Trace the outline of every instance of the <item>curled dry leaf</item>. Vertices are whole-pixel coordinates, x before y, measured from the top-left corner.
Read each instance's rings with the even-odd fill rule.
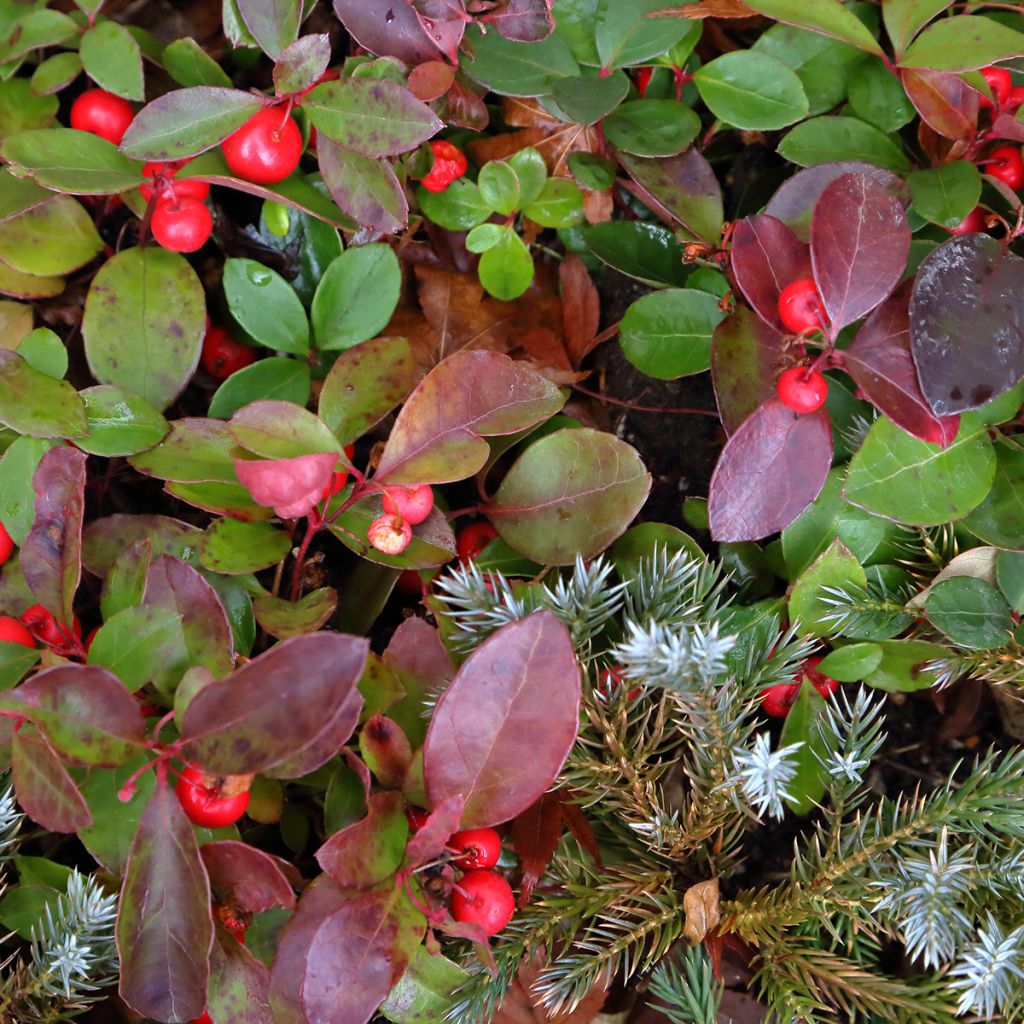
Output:
[[[684,894],[683,903],[685,918],[684,934],[692,946],[702,941],[708,933],[716,927],[720,921],[719,896],[719,883],[717,877],[690,886]]]

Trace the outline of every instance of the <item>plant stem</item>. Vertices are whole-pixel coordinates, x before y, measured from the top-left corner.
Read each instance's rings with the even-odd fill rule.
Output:
[[[671,407],[644,405],[608,396],[591,390],[579,384],[572,384],[573,390],[605,403],[629,409],[633,411],[670,414],[687,414],[708,416],[718,419],[718,415],[716,411],[691,407]]]

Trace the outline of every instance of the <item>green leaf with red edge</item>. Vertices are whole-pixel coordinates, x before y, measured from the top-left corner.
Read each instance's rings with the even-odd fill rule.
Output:
[[[143,605],[160,608],[180,615],[179,635],[173,654],[161,664],[153,682],[165,694],[171,694],[188,668],[202,666],[209,669],[216,679],[231,672],[233,643],[230,625],[217,593],[194,568],[172,557],[162,555],[154,559],[148,570]]]
[[[173,482],[169,482],[164,486],[167,493],[191,505],[219,515],[225,515],[247,522],[263,522],[273,517],[273,509],[258,504],[253,500],[248,490],[239,484],[213,482],[192,484]]]
[[[645,502],[652,482],[636,450],[613,435],[595,430],[566,428],[546,436],[530,445],[511,467],[492,499],[487,503],[486,512],[501,537],[517,551],[540,564],[570,565],[578,555],[587,558],[597,555],[624,532]]]
[[[273,1024],[268,1001],[270,970],[267,964],[257,958],[227,929],[218,924],[210,956],[207,1012],[211,1019],[239,1024]]]
[[[13,24],[7,19],[11,16],[5,12],[4,34],[0,39],[0,63],[7,64],[37,49],[60,45],[74,37],[79,31],[75,22],[66,14],[56,11],[35,9],[26,11],[21,17],[13,18]]]
[[[234,840],[223,840],[205,844],[202,848],[201,855],[208,874],[214,899],[221,902],[226,900],[246,913],[257,913],[274,907],[293,908],[296,902],[292,883],[301,883],[301,877],[291,864],[248,844]]]
[[[334,588],[324,587],[303,595],[299,600],[294,602],[268,594],[257,595],[253,601],[253,613],[261,628],[277,639],[284,639],[316,631],[331,618],[337,605],[338,595]]]
[[[231,434],[239,445],[256,454],[271,459],[291,458],[314,453],[329,453],[342,454],[342,445],[326,425],[314,414],[295,404],[277,400],[261,400],[245,406],[234,414],[228,424]]]
[[[336,832],[317,850],[316,857],[320,866],[342,889],[369,889],[394,875],[403,860],[409,829],[404,810],[404,800],[400,792],[386,791],[371,795],[367,802],[367,816]]]
[[[427,722],[422,713],[424,702],[430,694],[441,692],[455,675],[455,666],[441,639],[440,632],[421,618],[411,617],[401,623],[391,638],[382,658],[384,667],[395,674],[403,695],[397,703],[393,702],[388,710],[389,716],[399,722],[414,748],[421,745],[426,733]]]
[[[96,84],[105,90],[128,100],[139,101],[144,100],[144,81],[142,53],[138,42],[125,26],[109,19],[93,23],[83,34],[79,44],[79,52],[85,72]]]
[[[486,463],[490,450],[485,437],[515,434],[552,416],[564,405],[564,394],[533,368],[494,352],[462,350],[443,360],[424,378],[403,406],[379,462],[377,477],[390,483],[452,482],[473,475]]]
[[[144,722],[137,702],[114,675],[103,668],[66,664],[43,670],[1,699],[2,706],[26,715],[44,735],[54,750],[73,762],[114,767],[122,763],[140,750],[145,740]]]
[[[0,261],[17,271],[38,276],[64,275],[85,265],[102,252],[103,244],[90,215],[78,201],[69,196],[51,194],[48,200],[4,219],[0,226]]]
[[[139,186],[144,180],[138,163],[127,158],[109,141],[87,132],[62,128],[49,128],[21,132],[5,138],[1,151],[4,159],[46,188],[68,193],[90,195],[122,192]]]
[[[182,482],[205,482],[210,481],[235,482],[236,478],[231,450],[236,442],[224,421],[195,417],[186,417],[172,421],[168,435],[158,444],[129,458],[130,465],[140,473],[163,480]]]
[[[720,457],[710,484],[709,519],[712,536],[719,541],[757,540],[779,531],[791,522],[813,501],[824,485],[832,460],[832,440],[829,416],[824,409],[804,415],[794,414],[776,398],[771,398],[756,409],[730,437]]]
[[[362,700],[355,688],[366,660],[368,641],[340,634],[313,633],[283,641],[226,677],[205,687],[191,701],[182,720],[183,755],[210,770],[231,774],[280,772],[296,758],[308,755],[318,762],[305,769],[311,770],[334,756],[350,736],[358,718]]]
[[[946,71],[963,71],[982,68],[993,63],[1024,55],[1024,34],[985,16],[969,15],[958,15],[953,17],[940,19],[923,31],[909,47],[899,62],[901,67]]]
[[[235,0],[238,12],[245,26],[261,48],[271,59],[276,60],[281,56],[282,51],[296,39],[303,12],[303,0]]]
[[[407,397],[416,385],[420,375],[411,344],[403,337],[378,337],[338,353],[320,389],[318,412],[321,420],[331,429],[342,444],[346,444],[362,436]]]
[[[177,84],[185,87],[202,86],[212,86],[231,87],[231,79],[215,60],[191,37],[184,37],[173,41],[164,48],[161,58],[166,71]]]
[[[500,628],[469,656],[436,704],[424,746],[424,775],[431,806],[460,793],[466,801],[462,822],[464,828],[487,826],[509,820],[526,810],[546,791],[557,776],[575,740],[579,724],[580,672],[568,632],[551,612],[541,611]],[[523,750],[530,749],[530,758],[523,759]]]
[[[120,962],[119,995],[136,1013],[159,1020],[189,1020],[202,1014],[206,1005],[210,950],[213,938],[209,882],[201,859],[196,835],[174,792],[162,775],[141,817],[131,849],[120,896],[116,933]]]
[[[747,6],[758,12],[776,20],[825,35],[839,40],[881,57],[883,52],[878,42],[861,20],[838,0],[745,0]]]
[[[22,567],[26,581],[37,600],[63,624],[71,624],[73,620],[72,605],[81,574],[82,561],[81,557],[86,475],[86,455],[76,449],[64,445],[49,450],[42,458],[33,478],[33,487],[36,493],[34,523],[21,547]]]
[[[92,374],[99,382],[121,386],[144,398],[161,411],[183,392],[198,364],[205,327],[206,305],[204,290],[194,270],[183,257],[158,247],[123,250],[108,261],[94,278],[87,297],[82,325],[86,356]]]
[[[85,407],[80,397],[67,381],[57,380],[35,369],[18,353],[0,348],[0,422],[23,435],[46,438],[73,437],[85,434],[88,430]]]
[[[275,90],[278,95],[297,92],[310,87],[317,82],[326,70],[331,56],[330,37],[326,34],[304,36],[289,44],[283,49],[274,66],[273,75]]]
[[[952,4],[953,0],[888,0],[882,7],[882,17],[897,58],[902,55],[913,38],[930,20]]]
[[[118,878],[123,876],[131,845],[142,813],[156,784],[155,773],[146,770],[136,781],[136,793],[126,805],[119,799],[118,792],[128,781],[132,774],[142,769],[152,759],[147,751],[113,770],[99,768],[88,770],[80,789],[92,816],[93,824],[78,830],[79,838],[96,861]]]
[[[217,145],[255,114],[262,106],[262,99],[247,92],[219,87],[197,86],[167,93],[150,103],[137,114],[121,142],[120,151],[136,160],[175,160],[196,155]]]
[[[376,78],[348,78],[320,84],[298,102],[318,131],[343,147],[368,157],[394,156],[416,148],[443,128],[443,123],[426,104],[417,99],[404,87],[394,82]]]
[[[237,371],[222,383],[212,398],[208,410],[209,416],[222,419],[227,419],[245,405],[257,400],[272,399],[282,400],[305,406],[309,399],[311,388],[310,370],[308,364],[286,357],[271,357],[262,359]]]
[[[88,453],[109,457],[131,455],[150,448],[167,435],[171,424],[145,399],[114,385],[97,385],[83,390],[79,393],[85,405],[89,434],[76,440],[76,446]]]
[[[456,553],[455,536],[444,514],[436,506],[425,521],[413,527],[412,541],[400,555],[385,555],[368,543],[367,534],[370,524],[383,513],[381,495],[370,495],[357,502],[335,518],[327,527],[343,544],[360,556],[380,565],[403,569],[424,569],[437,567],[451,561]]]
[[[41,457],[58,442],[52,440],[18,437],[0,457],[0,520],[15,544],[21,545],[32,526],[35,516],[34,510],[35,494],[31,483]]]
[[[214,521],[207,529],[200,544],[199,557],[204,568],[223,574],[239,574],[255,572],[280,562],[286,557],[292,546],[291,535],[267,523],[245,523],[233,519],[223,518]]]
[[[341,146],[324,135],[317,137],[317,154],[321,175],[336,204],[359,225],[370,230],[386,234],[398,232],[408,224],[408,202],[404,190],[388,160],[366,156]]]
[[[956,74],[925,69],[901,69],[900,76],[906,94],[924,121],[935,131],[945,137],[953,140],[973,138],[976,133],[979,107],[979,94],[968,86],[962,77]]]
[[[84,528],[82,555],[84,568],[98,577],[105,578],[123,552],[139,541],[150,541],[153,556],[167,555],[186,560],[193,556],[203,532],[198,528],[168,516],[116,514],[93,520]]]
[[[79,790],[58,757],[42,736],[29,726],[23,726],[13,735],[11,746],[13,777],[16,796],[21,807],[32,820],[51,832],[73,832],[90,825],[92,820],[89,810]]]

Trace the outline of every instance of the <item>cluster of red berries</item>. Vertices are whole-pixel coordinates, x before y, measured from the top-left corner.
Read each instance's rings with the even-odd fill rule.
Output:
[[[186,815],[192,823],[199,826],[214,829],[226,827],[238,821],[249,805],[251,776],[218,777],[210,775],[194,765],[187,765],[182,769],[177,782],[175,792]]]
[[[467,158],[457,146],[444,140],[435,140],[429,144],[434,156],[434,162],[429,173],[421,179],[422,186],[430,192],[438,193],[446,190],[453,181],[465,175],[468,168]]]
[[[778,315],[784,326],[794,334],[801,336],[820,330],[827,324],[827,317],[814,279],[809,277],[795,280],[783,289],[778,298]],[[788,369],[781,374],[777,382],[777,392],[779,399],[786,407],[799,414],[809,413],[821,408],[827,397],[827,381],[821,373],[807,366],[796,366]]]
[[[514,915],[515,901],[511,887],[505,878],[494,870],[501,856],[501,838],[495,829],[487,827],[458,831],[447,840],[446,849],[451,856],[450,863],[464,874],[454,885],[450,900],[450,910],[455,921],[476,924],[488,936],[496,934],[504,929]],[[424,825],[429,814],[418,808],[410,808],[407,813],[410,826],[415,832]]]
[[[408,546],[412,539],[412,527],[425,521],[432,511],[434,502],[433,491],[428,483],[409,486],[391,485],[383,492],[383,514],[375,519],[368,528],[368,540],[376,550],[389,555],[400,555]]]
[[[819,693],[826,699],[834,693],[839,685],[837,681],[817,671],[817,665],[822,661],[822,657],[811,657],[804,663],[793,682],[779,684],[765,689],[760,693],[761,704],[765,713],[773,717],[785,718],[796,701],[805,675]]]

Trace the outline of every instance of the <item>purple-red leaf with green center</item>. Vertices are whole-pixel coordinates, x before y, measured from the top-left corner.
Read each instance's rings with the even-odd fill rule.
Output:
[[[339,887],[346,889],[368,889],[393,876],[403,860],[408,832],[408,825],[404,811],[404,801],[400,792],[386,791],[369,796],[366,817],[332,834],[315,854],[322,869],[328,873]]]
[[[23,725],[12,737],[11,756],[15,792],[19,803],[29,818],[50,832],[74,832],[92,824],[92,817],[84,799],[62,763],[43,737],[32,729]]]
[[[214,898],[220,901],[229,900],[232,904],[249,913],[257,913],[274,907],[293,908],[296,903],[292,885],[301,885],[301,878],[293,866],[286,861],[240,841],[224,840],[205,844],[202,848],[201,854],[208,873]]]

